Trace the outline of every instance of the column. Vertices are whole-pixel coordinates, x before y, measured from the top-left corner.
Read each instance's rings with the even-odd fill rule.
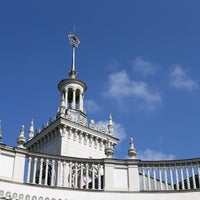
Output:
[[[80,101],[80,109],[83,113],[83,93],[80,93],[79,99]]]
[[[76,90],[73,90],[73,97],[72,108],[75,109],[76,109]]]
[[[68,91],[69,90],[65,91],[65,101],[66,109],[68,109]]]

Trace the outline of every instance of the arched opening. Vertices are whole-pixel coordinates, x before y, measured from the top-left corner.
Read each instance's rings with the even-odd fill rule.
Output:
[[[72,108],[73,100],[73,90],[74,89],[70,88],[68,90],[68,108]]]
[[[80,90],[78,88],[76,91],[76,99],[75,97],[76,103],[76,109],[80,109]]]

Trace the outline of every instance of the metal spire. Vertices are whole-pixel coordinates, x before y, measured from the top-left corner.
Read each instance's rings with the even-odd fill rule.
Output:
[[[75,48],[78,48],[79,43],[80,45],[80,40],[78,36],[75,35],[75,33],[68,33],[68,35],[69,41],[72,46],[72,62],[71,71],[69,73],[70,78],[75,79],[77,74],[76,70],[75,69]],[[75,32],[75,28],[74,26],[74,30]]]

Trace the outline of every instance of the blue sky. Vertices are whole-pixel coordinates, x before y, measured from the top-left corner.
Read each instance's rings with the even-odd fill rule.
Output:
[[[200,123],[200,61],[199,57],[200,49],[200,2],[196,0],[189,1],[183,0],[166,1],[162,0],[156,0],[98,1],[56,1],[46,0],[45,1],[0,1],[0,100],[0,118],[2,122],[3,142],[15,146],[21,125],[24,124],[27,136],[31,119],[34,118],[35,128],[41,127],[44,122],[48,121],[51,116],[55,116],[60,102],[60,96],[57,86],[60,80],[67,77],[71,64],[71,49],[67,37],[67,33],[73,30],[74,24],[82,42],[76,52],[76,68],[79,73],[77,77],[87,83],[88,89],[85,94],[85,106],[87,110],[88,120],[94,119],[96,123],[107,121],[111,112],[115,123],[115,129],[118,135],[122,139],[115,149],[115,156],[119,158],[126,158],[129,145],[129,138],[133,137],[138,156],[143,159],[177,159],[199,157]]]

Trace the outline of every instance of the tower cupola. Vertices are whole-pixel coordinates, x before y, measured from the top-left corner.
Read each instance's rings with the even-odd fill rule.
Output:
[[[87,85],[82,81],[77,79],[77,76],[78,72],[76,71],[75,64],[75,51],[78,47],[80,43],[80,41],[79,37],[74,34],[76,33],[69,33],[68,35],[69,41],[72,47],[72,59],[71,70],[69,73],[69,78],[67,79],[61,80],[58,86],[59,91],[60,89],[62,101],[64,101],[65,107],[65,112],[66,114],[70,114],[73,118],[79,118],[84,119],[83,121],[87,122],[87,118],[86,113],[84,109],[84,94],[87,88]],[[63,109],[63,105],[62,103],[62,107]]]
[[[96,126],[94,120],[92,120],[88,123],[86,112],[84,108],[84,96],[87,86],[83,81],[77,79],[78,72],[76,71],[75,62],[75,51],[78,47],[80,43],[80,39],[73,33],[69,33],[68,36],[70,44],[72,48],[72,60],[71,69],[68,75],[70,76],[60,81],[58,85],[58,88],[60,92],[60,103],[57,114],[56,118],[51,119],[49,123],[42,126],[42,130],[36,131],[35,135],[34,133],[33,121],[32,121],[29,132],[29,138],[27,142],[24,133],[24,126],[22,126],[18,140],[18,145],[23,148],[25,146],[28,150],[36,152],[40,152],[57,155],[74,157],[91,158],[95,158],[99,159],[107,157],[111,158],[113,154],[114,146],[117,144],[118,140],[114,135],[113,122],[111,114],[108,123],[107,128],[103,125],[100,127]]]

